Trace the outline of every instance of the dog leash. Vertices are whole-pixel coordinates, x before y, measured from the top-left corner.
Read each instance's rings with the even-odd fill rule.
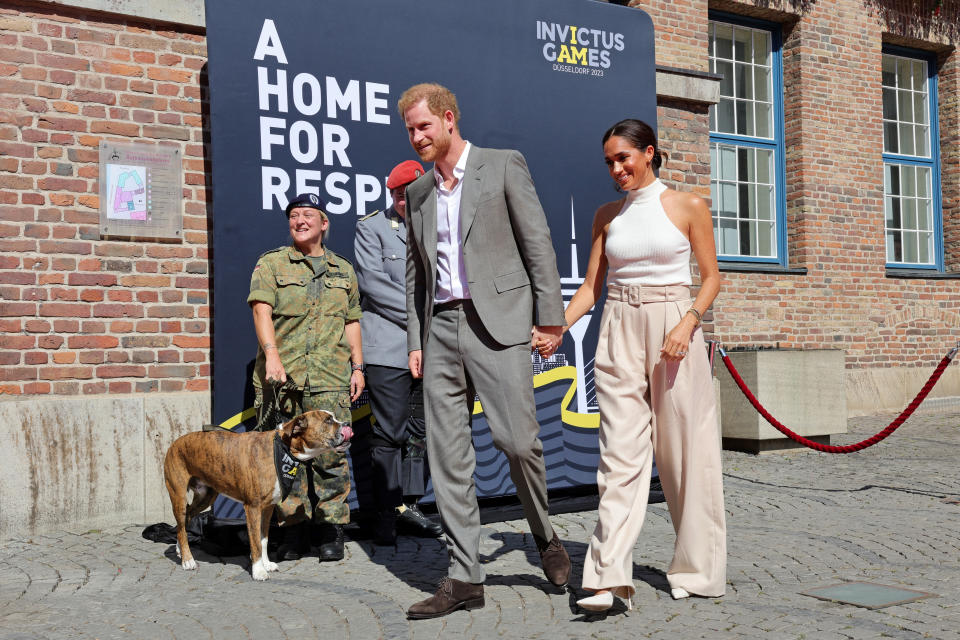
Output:
[[[268,386],[273,396],[272,400],[265,398],[268,403],[268,407],[263,412],[253,430],[260,431],[274,430],[284,422],[284,417],[280,409],[280,392],[285,389],[295,389],[297,386],[288,379],[285,383],[273,384],[268,382]]]

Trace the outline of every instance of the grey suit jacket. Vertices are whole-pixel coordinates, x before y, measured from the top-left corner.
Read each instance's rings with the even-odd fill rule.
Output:
[[[392,207],[386,211],[380,211],[361,218],[357,223],[354,248],[355,256],[355,268],[359,285],[363,315],[360,321],[362,335],[364,363],[406,369],[408,364],[406,320],[407,316],[405,286],[407,230],[403,220]]]
[[[498,343],[508,347],[530,341],[532,325],[564,325],[564,310],[555,253],[546,220],[523,156],[518,151],[488,149],[472,146],[467,161],[461,192],[460,225],[462,251],[471,297],[485,328]],[[429,332],[436,288],[437,252],[437,225],[436,188],[433,170],[407,186],[408,232],[406,278],[408,323],[407,328],[407,347],[409,351],[421,349]]]

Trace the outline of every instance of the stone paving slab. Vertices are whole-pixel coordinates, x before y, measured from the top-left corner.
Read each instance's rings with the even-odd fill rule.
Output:
[[[862,452],[845,456],[805,452],[756,456],[724,451],[725,493],[728,524],[728,590],[724,598],[672,601],[664,574],[673,547],[673,533],[665,503],[650,505],[643,533],[633,553],[637,591],[632,612],[621,601],[606,615],[584,615],[575,608],[586,544],[595,522],[595,497],[562,502],[570,510],[552,518],[575,563],[571,589],[559,591],[544,581],[533,542],[515,507],[487,509],[480,550],[487,559],[486,607],[433,620],[407,621],[405,608],[429,594],[446,571],[446,553],[440,541],[402,537],[395,548],[378,547],[363,539],[349,540],[343,562],[318,564],[315,555],[284,563],[266,584],[252,581],[247,557],[217,557],[197,552],[199,570],[182,572],[171,547],[141,538],[142,523],[129,523],[109,530],[50,534],[0,544],[0,638],[7,640],[62,638],[102,639],[369,638],[531,638],[535,639],[606,638],[960,638],[960,504],[952,503],[960,497],[960,413],[917,415],[885,442]],[[861,580],[935,593],[937,597],[871,611],[800,595],[803,590],[850,580]],[[840,444],[857,441],[883,428],[893,416],[854,418]]]

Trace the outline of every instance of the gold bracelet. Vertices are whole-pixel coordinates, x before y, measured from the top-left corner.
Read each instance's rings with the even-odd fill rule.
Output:
[[[691,313],[695,316],[696,320],[696,327],[699,327],[702,323],[702,317],[699,311],[695,309],[695,308],[691,306],[686,313]]]

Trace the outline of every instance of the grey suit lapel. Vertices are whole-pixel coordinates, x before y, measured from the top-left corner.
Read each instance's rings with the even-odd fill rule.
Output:
[[[460,212],[460,229],[461,243],[465,242],[475,219],[479,202],[479,197],[482,191],[482,169],[485,163],[485,158],[482,149],[472,145],[467,159],[461,191]]]
[[[433,184],[427,191],[423,202],[420,208],[422,228],[421,229],[421,237],[426,254],[430,270],[431,282],[434,282],[433,276],[436,272],[437,256],[437,221],[436,188]]]

